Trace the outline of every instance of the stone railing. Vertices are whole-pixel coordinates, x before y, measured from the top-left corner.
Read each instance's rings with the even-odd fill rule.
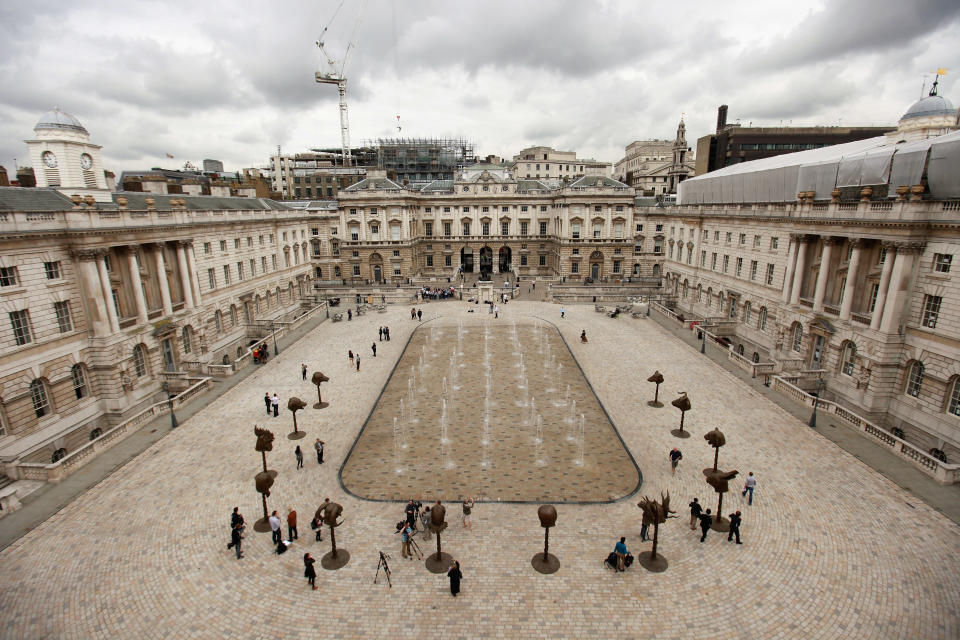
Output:
[[[909,460],[915,466],[934,478],[938,483],[946,485],[960,482],[960,464],[950,464],[942,462],[883,428],[868,421],[851,410],[832,401],[817,398],[787,381],[781,376],[773,376],[770,387],[812,408],[815,404],[817,409],[836,416],[883,445],[899,457]]]
[[[735,366],[751,373],[751,378],[755,378],[760,374],[765,374],[772,373],[776,367],[776,363],[772,362],[754,362],[730,349],[728,352],[728,358]]]
[[[16,462],[11,466],[15,467],[18,479],[37,480],[48,482],[59,482],[101,452],[109,448],[143,425],[150,422],[156,417],[169,414],[171,401],[163,400],[155,403],[105,432],[99,437],[87,443],[56,462],[47,463]],[[196,396],[208,390],[213,382],[210,377],[190,378],[191,385],[171,400],[174,409],[182,406]]]

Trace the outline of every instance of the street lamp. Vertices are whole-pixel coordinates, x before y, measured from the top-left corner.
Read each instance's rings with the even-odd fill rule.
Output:
[[[700,353],[703,354],[705,353],[705,332],[706,331],[701,328],[700,333],[701,342],[700,349]]]
[[[168,381],[164,381],[162,384],[162,389],[167,397],[168,407],[171,419],[171,429],[174,429],[178,427],[178,422],[174,412],[173,399],[169,392],[170,389]]]
[[[817,407],[820,395],[825,387],[825,380],[820,376],[817,380],[817,386],[813,404],[813,410],[808,423],[809,427],[816,428]]]
[[[278,355],[278,350],[276,340],[276,336],[275,331],[274,322],[275,321],[271,320],[271,331],[273,335],[274,350],[274,356]]]

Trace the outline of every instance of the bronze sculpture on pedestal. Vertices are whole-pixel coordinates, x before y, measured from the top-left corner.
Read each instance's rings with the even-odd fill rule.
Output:
[[[707,481],[715,490],[719,494],[718,507],[711,526],[712,530],[725,532],[729,530],[729,521],[722,516],[722,505],[723,493],[728,491],[728,481],[737,475],[737,470],[725,472],[718,469],[718,460],[719,448],[726,444],[725,435],[717,428],[704,435],[704,439],[715,449],[714,463],[712,468],[702,469]]]
[[[556,572],[559,568],[560,564],[558,559],[553,555],[549,553],[549,528],[555,526],[557,517],[557,513],[555,507],[551,505],[541,505],[538,509],[538,516],[541,525],[545,531],[545,540],[543,553],[538,553],[531,559],[531,564],[535,570],[542,574],[551,574]]]
[[[668,518],[675,517],[675,511],[669,510],[670,497],[668,491],[665,495],[661,492],[661,502],[657,502],[645,496],[637,505],[643,512],[642,520],[643,524],[653,524],[654,530],[652,540],[653,544],[650,552],[643,552],[638,555],[638,563],[651,572],[661,572],[666,570],[669,562],[661,555],[657,555],[659,525],[665,523]]]
[[[254,530],[258,532],[266,532],[271,530],[266,502],[266,498],[270,495],[270,489],[278,472],[267,469],[265,451],[272,451],[272,444],[274,436],[269,430],[260,428],[256,426],[254,430],[257,437],[256,450],[260,452],[262,456],[263,470],[255,475],[255,482],[256,490],[261,494],[263,510],[263,517],[255,522],[254,526]]]
[[[665,381],[663,376],[657,369],[646,381],[655,383],[655,397],[653,401],[647,401],[648,406],[659,408],[664,405],[658,400],[659,386]]]
[[[441,543],[441,532],[447,528],[447,524],[445,521],[445,507],[438,501],[432,507],[428,527],[430,531],[436,534],[437,542],[437,550],[436,554],[432,554],[427,558],[425,563],[428,570],[432,573],[442,573],[447,571],[453,558],[450,554],[442,552]]]
[[[321,372],[317,371],[312,374],[311,381],[317,387],[318,395],[318,402],[313,405],[313,408],[318,409],[322,409],[328,407],[330,403],[323,402],[320,391],[320,387],[323,382],[329,381],[329,378]]]
[[[341,525],[342,521],[338,522],[337,519],[341,516],[343,509],[338,503],[326,501],[322,508],[323,523],[329,526],[332,550],[323,556],[321,563],[324,569],[331,570],[336,570],[346,565],[350,558],[350,552],[344,549],[338,549],[336,545],[335,534],[335,528]]]
[[[293,413],[294,432],[287,436],[289,440],[298,440],[303,438],[307,434],[304,432],[300,432],[298,429],[296,414],[297,411],[301,410],[307,406],[306,402],[299,398],[294,396],[289,398],[287,408]]]
[[[680,428],[671,431],[672,435],[679,438],[687,438],[691,435],[683,429],[685,412],[689,411],[692,405],[685,391],[681,391],[680,396],[670,403],[681,411]]]

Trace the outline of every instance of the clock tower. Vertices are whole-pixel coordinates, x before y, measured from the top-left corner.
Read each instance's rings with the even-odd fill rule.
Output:
[[[68,196],[75,194],[91,195],[99,202],[111,202],[112,198],[106,183],[100,154],[101,146],[90,143],[90,135],[80,122],[72,115],[55,108],[42,116],[34,128],[35,138],[26,141],[37,181],[37,186],[54,188]]]

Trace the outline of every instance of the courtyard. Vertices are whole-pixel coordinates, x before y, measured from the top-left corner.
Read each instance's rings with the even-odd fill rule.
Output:
[[[406,307],[321,326],[0,554],[0,620],[6,637],[146,638],[401,637],[699,637],[707,630],[731,638],[955,638],[960,632],[960,531],[955,524],[837,447],[648,319],[609,318],[587,306],[569,306],[563,320],[556,305],[516,301],[503,306],[499,320],[469,312],[466,302],[424,303],[424,322],[411,321]],[[461,562],[464,575],[462,597],[450,598],[446,577],[429,573],[420,561],[401,560],[394,524],[403,517],[402,503],[384,503],[415,487],[432,486],[446,501],[468,494],[487,499],[475,506],[473,532],[460,528],[458,505],[449,503],[443,548]],[[274,554],[269,535],[248,529],[242,561],[227,550],[229,513],[237,505],[250,523],[262,514],[253,479],[262,462],[254,446],[253,424],[268,427],[277,435],[267,465],[278,472],[267,506],[284,516],[289,506],[299,512],[300,537],[283,557]],[[711,531],[704,543],[688,527],[687,503],[694,497],[716,509],[716,497],[700,471],[713,462],[713,450],[701,436],[718,426],[727,436],[719,467],[741,471],[724,500],[724,515],[743,510],[742,547]],[[634,556],[651,545],[640,542],[640,496],[658,497],[667,491],[678,517],[661,526],[659,551],[670,561],[666,573],[652,574],[638,566],[616,575],[601,564],[622,534]],[[306,550],[319,559],[329,548],[329,539],[315,543],[308,519],[325,496],[343,505],[344,524],[337,529],[338,546],[350,550],[351,562],[338,571],[318,571],[318,591],[307,588],[301,558]],[[527,390],[504,373],[519,357],[512,351],[493,367],[491,410],[508,414],[491,428],[493,438],[511,438],[485,457],[482,443],[486,383],[480,350],[488,324],[497,348],[513,343],[514,321],[524,348]],[[561,563],[558,573],[544,577],[531,569],[529,560],[544,545],[534,503],[540,496],[556,501],[559,516],[549,544]],[[309,404],[297,417],[304,440],[287,440],[293,426],[289,411],[267,418],[262,401],[265,392],[301,396]],[[564,412],[568,383],[591,428],[609,429],[604,439],[584,435],[583,465],[570,464],[581,452]],[[595,486],[563,485],[539,473],[554,466],[568,472],[607,466],[595,481],[616,483],[600,495],[587,495]],[[451,380],[447,457],[440,448],[443,383],[462,321],[464,354]],[[403,484],[420,458],[442,468],[445,485]],[[317,389],[300,378],[300,362],[331,377],[322,390],[328,409],[312,409]],[[518,448],[532,454],[515,478],[488,472]],[[528,405],[516,404],[534,389],[546,433],[539,456]],[[393,418],[409,413],[416,421],[407,433],[407,453],[395,456]],[[680,415],[668,402],[685,390],[693,403],[684,420],[690,439],[674,438]],[[373,583],[379,549],[391,555],[393,587]],[[533,327],[540,327],[568,377],[557,382],[556,359],[545,363]],[[655,369],[663,372],[662,409],[648,406],[654,386],[644,381]],[[756,498],[750,507],[737,491],[748,470],[758,477]],[[433,343],[429,376],[418,378],[425,342]],[[326,441],[325,465],[318,465],[310,447],[316,437]],[[685,456],[672,476],[667,454],[676,445]],[[383,324],[390,325],[392,340],[369,350]],[[297,471],[292,450],[298,441],[306,450],[305,468]],[[351,368],[346,349],[363,354],[361,371]],[[413,366],[414,406],[398,407],[408,391]],[[455,445],[462,424],[469,424],[471,442]],[[429,450],[415,430],[430,423]],[[458,470],[473,481],[457,486]]]

